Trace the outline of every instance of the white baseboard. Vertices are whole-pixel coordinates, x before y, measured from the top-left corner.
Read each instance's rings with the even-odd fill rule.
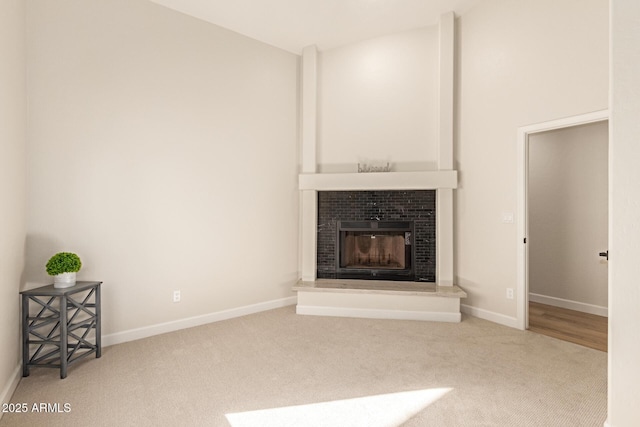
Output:
[[[296,313],[302,315],[332,316],[337,317],[369,318],[376,319],[415,320],[427,321],[450,322],[457,323],[461,321],[461,313],[436,312],[374,309],[353,308],[339,307],[307,306],[297,305]]]
[[[580,302],[559,298],[542,295],[533,293],[529,293],[529,301],[553,306],[582,312],[601,316],[608,317],[608,308],[604,307]]]
[[[9,403],[20,381],[22,372],[22,367],[19,363],[14,370],[8,382],[2,391],[0,395],[0,405],[2,404]],[[2,417],[3,413],[4,412],[0,411],[0,420]]]
[[[506,326],[518,329],[518,320],[516,317],[512,317],[479,308],[463,304],[461,304],[461,312],[478,318],[486,320]]]
[[[126,342],[161,334],[229,319],[235,318],[260,312],[297,304],[297,296],[289,297],[255,304],[212,313],[144,327],[106,335],[102,337],[102,345],[107,346]]]

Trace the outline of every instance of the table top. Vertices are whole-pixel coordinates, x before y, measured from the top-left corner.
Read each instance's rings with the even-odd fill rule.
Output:
[[[48,285],[37,288],[26,290],[20,292],[21,295],[48,296],[63,296],[90,289],[97,286],[103,282],[95,281],[77,281],[75,285],[70,287],[64,288],[55,288],[53,284]]]

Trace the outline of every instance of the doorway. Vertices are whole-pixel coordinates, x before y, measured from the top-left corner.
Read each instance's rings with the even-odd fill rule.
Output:
[[[519,327],[524,330],[530,327],[530,303],[533,307],[533,316],[547,316],[546,321],[561,321],[553,327],[572,325],[566,332],[569,336],[581,333],[574,328],[581,323],[582,316],[601,316],[607,321],[607,263],[606,256],[608,227],[608,155],[608,111],[600,111],[579,116],[518,128],[519,175],[518,180],[518,284],[517,288],[518,306],[517,318]]]

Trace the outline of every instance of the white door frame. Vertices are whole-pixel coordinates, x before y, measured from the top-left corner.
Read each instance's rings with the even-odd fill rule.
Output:
[[[516,291],[517,311],[517,327],[522,330],[526,330],[529,323],[528,314],[529,292],[528,273],[529,268],[528,263],[529,258],[528,247],[525,241],[528,235],[528,208],[527,204],[528,196],[528,166],[529,158],[528,153],[529,135],[542,132],[608,120],[610,115],[607,109],[551,121],[534,124],[518,128],[517,133],[517,215],[516,219],[517,229],[517,287]]]

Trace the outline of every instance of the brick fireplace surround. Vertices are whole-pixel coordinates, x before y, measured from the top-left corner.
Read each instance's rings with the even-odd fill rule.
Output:
[[[336,244],[337,234],[336,225],[338,221],[413,221],[414,227],[413,243],[415,247],[414,272],[416,280],[431,282],[436,282],[436,190],[407,190],[403,191],[318,191],[317,278],[336,278]]]

